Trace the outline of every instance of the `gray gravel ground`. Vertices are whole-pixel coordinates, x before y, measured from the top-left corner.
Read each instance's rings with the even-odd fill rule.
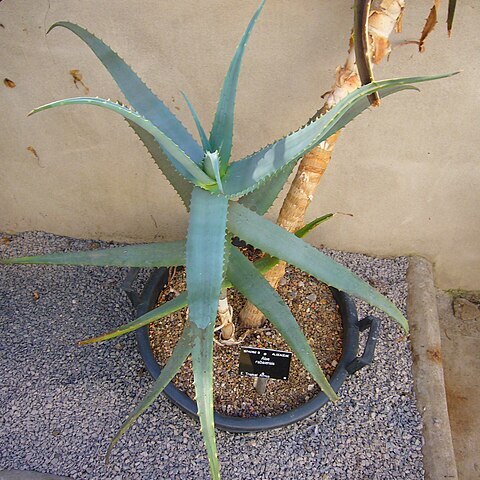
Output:
[[[75,341],[106,331],[131,319],[132,309],[119,287],[126,272],[122,269],[30,266],[0,266],[0,468],[33,470],[84,479],[208,479],[208,466],[197,424],[161,397],[122,439],[112,455],[112,464],[105,466],[103,458],[108,442],[128,413],[147,391],[152,381],[142,368],[133,335],[96,346],[76,347]],[[336,405],[330,404],[304,422],[279,430],[254,434],[231,434],[218,431],[218,445],[224,479],[287,479],[356,480],[423,479],[421,420],[416,408],[412,386],[410,349],[391,321],[385,321],[374,364],[351,377],[340,392],[341,399]],[[405,310],[407,259],[379,259],[356,254],[329,252],[337,259],[351,268]],[[41,233],[25,233],[11,237],[10,243],[0,245],[0,255],[5,256],[90,248],[98,242],[83,241]],[[359,304],[362,315],[371,310]]]

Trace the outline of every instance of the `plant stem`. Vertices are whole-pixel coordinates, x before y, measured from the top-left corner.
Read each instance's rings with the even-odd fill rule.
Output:
[[[228,291],[225,287],[221,292],[219,299],[218,310],[218,315],[220,319],[221,323],[221,340],[229,340],[234,339],[235,332],[235,328],[232,317],[232,309],[228,302],[228,297],[227,295]]]

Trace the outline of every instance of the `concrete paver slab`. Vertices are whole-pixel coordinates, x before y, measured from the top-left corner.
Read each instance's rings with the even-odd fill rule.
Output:
[[[407,314],[411,328],[411,340],[413,355],[413,364],[414,384],[418,406],[423,422],[423,432],[425,443],[423,447],[425,475],[425,480],[458,479],[448,414],[442,361],[441,340],[432,266],[427,260],[419,257],[412,257],[410,261],[407,276],[408,287]]]
[[[444,358],[444,369],[446,393],[454,448],[459,478],[463,480],[476,480],[480,479],[480,358],[480,315],[465,315],[475,310],[466,300],[462,302],[456,301],[456,305],[468,306],[470,310],[457,308],[457,317],[452,307],[452,297],[443,292],[437,292],[437,300],[440,322],[442,347]],[[463,309],[463,319],[459,318],[462,314]]]

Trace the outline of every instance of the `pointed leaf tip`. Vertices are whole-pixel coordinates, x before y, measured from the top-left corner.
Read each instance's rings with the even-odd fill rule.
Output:
[[[113,448],[118,441],[131,426],[140,415],[153,403],[179,370],[192,350],[193,340],[192,328],[190,324],[187,324],[173,351],[171,356],[161,371],[160,374],[147,394],[123,424],[118,432],[112,440],[107,450],[104,462],[108,463]]]
[[[229,211],[228,229],[235,235],[254,246],[273,256],[281,259],[299,268],[327,284],[363,300],[383,311],[398,323],[408,333],[408,322],[400,310],[389,300],[374,289],[366,282],[345,267],[297,237],[278,226],[259,216],[237,203],[231,203]]]
[[[231,164],[223,179],[224,193],[231,198],[240,198],[264,185],[267,180],[292,163],[297,162],[300,158],[326,138],[342,128],[370,106],[367,96],[377,90],[382,98],[397,92],[414,88],[411,84],[439,79],[454,75],[450,73],[441,75],[399,78],[377,81],[358,88],[352,92],[326,113],[292,133],[273,143],[257,152]]]
[[[224,80],[217,107],[209,139],[212,148],[219,151],[220,157],[220,170],[222,175],[225,174],[231,154],[233,133],[235,102],[239,76],[246,45],[250,36],[252,30],[265,4],[265,0],[263,0],[260,4],[250,21],[237,47]]]
[[[49,30],[57,26],[66,28],[79,37],[92,51],[107,69],[125,96],[129,104],[144,117],[150,121],[186,153],[197,165],[201,164],[203,153],[202,149],[183,125],[161,100],[155,96],[142,80],[122,58],[100,39],[79,25],[66,21],[55,22]]]
[[[254,265],[237,250],[233,248],[230,253],[230,261],[227,271],[227,276],[235,287],[264,314],[280,333],[290,347],[329,399],[335,402],[338,398],[325,376],[305,336],[288,307],[277,293],[257,270]]]
[[[149,311],[145,314],[126,324],[122,325],[114,330],[101,335],[83,340],[77,343],[79,345],[85,345],[104,341],[112,339],[124,334],[132,332],[142,327],[150,324],[158,320],[187,306],[187,292],[182,292],[176,297],[166,302],[154,309]]]
[[[61,26],[65,26],[66,27],[69,25],[73,25],[77,27],[82,28],[75,24],[75,23],[67,21],[63,20],[65,21],[58,21],[52,24],[48,29],[46,33],[48,35],[51,31],[57,27]]]
[[[132,122],[149,134],[152,135],[162,148],[168,154],[168,158],[174,160],[174,166],[186,179],[192,183],[203,187],[208,186],[215,185],[215,181],[207,176],[201,168],[169,137],[149,120],[135,111],[105,99],[90,97],[75,97],[52,102],[37,108],[35,112],[53,108],[59,106],[66,106],[76,104],[92,105],[113,111],[121,115],[126,119]]]
[[[182,90],[180,92],[184,99],[190,111],[195,123],[201,140],[202,146],[205,151],[210,151],[211,149],[210,143],[202,126],[197,113],[186,94]]]
[[[449,38],[451,37],[455,12],[457,0],[449,0],[448,6],[447,21],[447,30]]]
[[[213,343],[214,323],[210,323],[207,327],[203,329],[192,326],[194,333],[194,342],[192,352],[192,367],[194,376],[195,394],[202,434],[207,452],[210,467],[211,477],[214,480],[220,479],[220,472],[216,446],[214,424],[213,385],[213,377],[212,373],[213,365]]]
[[[48,28],[48,29],[46,33],[48,35],[57,25],[58,27],[58,22],[57,22],[53,24]]]

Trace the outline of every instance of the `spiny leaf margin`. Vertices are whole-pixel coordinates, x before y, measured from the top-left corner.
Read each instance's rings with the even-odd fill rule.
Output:
[[[313,247],[299,238],[237,203],[231,202],[228,225],[229,230],[240,238],[267,253],[297,267],[327,284],[354,296],[362,299],[383,311],[397,322],[408,333],[408,322],[401,312],[393,303],[348,269]]]
[[[0,264],[27,264],[50,265],[95,266],[138,267],[143,267],[147,268],[171,266],[180,266],[185,265],[185,243],[181,241],[132,245],[96,250],[92,250],[76,252],[59,252],[37,256],[17,257],[0,259]]]
[[[124,334],[129,333],[158,320],[172,313],[188,306],[187,292],[183,291],[178,296],[128,323],[124,324],[112,331],[101,335],[84,340],[79,342],[79,345],[84,345],[109,340]],[[280,262],[277,258],[266,255],[260,259],[255,261],[253,265],[260,274],[264,274]],[[330,213],[317,218],[295,232],[295,235],[301,238],[322,223],[332,218],[335,214]],[[234,285],[226,277],[222,284],[222,289],[230,288]],[[229,249],[230,255],[233,249]],[[186,262],[182,261],[182,264]]]
[[[47,34],[57,27],[63,27],[76,35],[86,44],[103,64],[125,96],[128,102],[143,116],[149,120],[184,150],[187,155],[200,166],[203,156],[203,152],[199,145],[181,122],[151,90],[126,62],[102,40],[83,27],[68,21],[60,21],[55,23],[48,29]]]
[[[192,369],[193,369],[197,408],[201,426],[201,430],[207,452],[212,480],[220,480],[220,470],[216,446],[214,422],[213,381],[213,337],[215,324],[212,322],[203,329],[201,329],[195,326],[195,335],[192,353]]]
[[[197,187],[193,189],[190,207],[190,214],[186,244],[186,273],[189,309],[189,318],[198,328],[204,328],[211,323],[215,322],[219,297],[222,283],[225,258],[226,240],[226,227],[228,207],[228,199],[223,196],[217,196]]]
[[[220,157],[220,171],[222,176],[225,174],[231,154],[233,134],[234,113],[237,85],[242,61],[246,45],[250,36],[252,30],[265,4],[265,0],[262,1],[249,23],[239,43],[226,75],[220,95],[209,139],[212,149],[218,150]]]
[[[230,265],[227,271],[227,276],[235,288],[260,310],[276,328],[320,387],[330,400],[335,401],[338,397],[330,385],[300,327],[288,307],[277,292],[270,285],[249,260],[232,248]]]
[[[196,332],[192,325],[187,324],[169,359],[148,393],[141,402],[128,417],[121,427],[119,431],[112,440],[107,450],[105,461],[108,463],[113,448],[121,437],[132,425],[139,416],[154,402],[180,369],[183,364],[192,350]]]
[[[215,185],[215,180],[209,177],[203,171],[184,151],[150,121],[135,111],[131,109],[105,99],[90,97],[75,97],[52,102],[41,106],[31,111],[28,115],[32,115],[52,108],[77,104],[86,105],[91,105],[113,111],[136,124],[154,137],[165,151],[169,154],[169,158],[174,158],[176,163],[175,166],[190,182],[203,188],[207,187],[211,187]]]
[[[377,81],[361,87],[353,91],[326,113],[306,125],[268,146],[232,164],[223,179],[224,193],[232,199],[237,199],[259,188],[271,176],[291,162],[295,162],[314,147],[340,129],[369,106],[368,100],[363,108],[358,108],[372,92],[378,92],[383,97],[402,90],[411,89],[417,89],[411,84],[449,77],[459,72],[453,73],[419,77],[407,77]],[[293,152],[285,157],[286,143],[294,143],[300,141],[300,147],[296,144]],[[275,148],[280,151],[277,158]],[[349,111],[355,112],[353,116],[349,115]]]

